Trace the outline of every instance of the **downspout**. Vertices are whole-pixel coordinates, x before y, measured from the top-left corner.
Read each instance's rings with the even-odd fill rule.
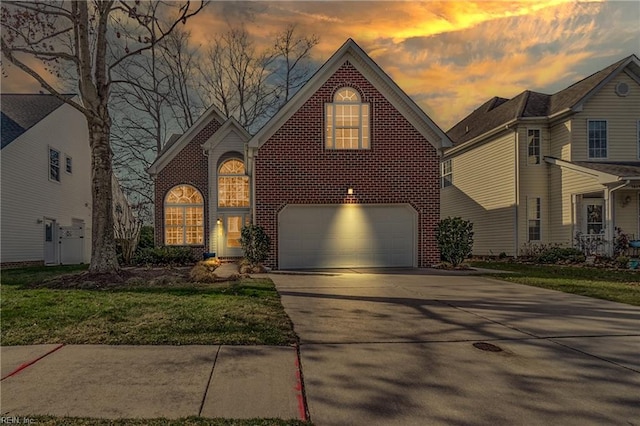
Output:
[[[203,154],[207,159],[207,181],[208,185],[207,192],[208,221],[209,227],[208,242],[206,251],[210,253],[214,250],[213,245],[214,236],[214,232],[217,232],[217,227],[216,223],[214,219],[214,215],[212,203],[213,197],[213,190],[215,187],[212,180],[212,173],[213,167],[212,163],[213,159],[209,154],[209,150],[203,147]]]
[[[516,259],[519,255],[519,192],[520,194],[519,187],[520,180],[519,171],[520,167],[519,166],[520,157],[519,153],[520,143],[518,131],[517,132],[517,125],[514,129],[515,163],[515,180],[515,188],[514,192],[515,196],[514,209],[514,256]],[[510,128],[507,124],[506,129]]]
[[[247,169],[250,174],[250,204],[252,223],[254,225],[256,225],[256,209],[255,202],[256,204],[255,191],[255,159],[257,151],[251,147],[247,147],[247,152],[248,165]]]
[[[605,187],[604,193],[605,211],[606,222],[605,229],[606,232],[605,237],[606,241],[610,242],[607,248],[607,254],[611,256],[613,255],[614,238],[613,215],[613,209],[612,196],[613,192],[625,187],[630,184],[630,180],[626,180],[625,182],[613,188]]]

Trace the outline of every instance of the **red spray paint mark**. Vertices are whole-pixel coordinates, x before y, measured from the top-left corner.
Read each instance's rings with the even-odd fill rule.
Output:
[[[60,345],[52,349],[41,356],[31,361],[24,363],[17,368],[12,372],[5,376],[0,379],[0,381],[2,381],[17,374],[23,370],[49,355],[54,352],[58,350],[64,346],[64,344],[60,344]]]
[[[299,358],[299,353],[297,345],[294,345],[296,352],[295,356],[296,378],[296,383],[295,387],[298,404],[299,415],[301,420],[305,422],[307,421],[306,409],[305,404],[303,393],[303,389],[301,372]]]

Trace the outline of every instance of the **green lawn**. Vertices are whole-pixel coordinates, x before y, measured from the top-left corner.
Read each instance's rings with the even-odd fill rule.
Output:
[[[48,343],[85,344],[255,344],[284,345],[294,343],[296,338],[292,325],[281,304],[273,282],[268,279],[244,279],[234,283],[212,284],[181,283],[177,285],[151,286],[116,286],[98,290],[30,288],[30,284],[61,274],[81,270],[85,268],[56,267],[52,268],[30,268],[1,271],[0,313],[2,322],[1,345],[43,344]]]
[[[511,282],[529,285],[592,297],[640,306],[640,272],[628,270],[610,270],[598,268],[580,266],[534,265],[504,262],[485,262],[475,261],[469,263],[473,267],[502,270],[514,272],[513,274],[491,273],[485,275]]]
[[[26,416],[34,425],[43,426],[55,426],[59,425],[72,426],[181,426],[288,426],[309,426],[313,423],[296,420],[264,419],[213,419],[197,417],[191,417],[173,420],[163,419],[123,419],[115,420],[84,418],[41,416]],[[21,421],[25,416],[20,416]]]

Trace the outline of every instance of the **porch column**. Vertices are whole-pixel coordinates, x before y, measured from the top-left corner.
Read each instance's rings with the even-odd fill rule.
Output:
[[[629,181],[623,183],[613,187],[605,186],[604,192],[605,214],[605,239],[607,243],[606,248],[606,252],[609,257],[613,255],[615,233],[614,226],[615,228],[614,217],[614,200],[615,196],[614,192],[628,185]]]

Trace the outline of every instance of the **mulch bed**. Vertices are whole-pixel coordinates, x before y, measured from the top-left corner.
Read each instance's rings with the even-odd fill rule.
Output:
[[[140,287],[174,287],[181,284],[185,284],[194,285],[189,279],[189,272],[192,267],[178,267],[174,268],[162,267],[151,268],[139,267],[134,267],[130,268],[123,268],[117,273],[94,273],[86,272],[62,275],[57,277],[39,282],[29,284],[25,287],[32,288],[69,289],[108,289]]]

